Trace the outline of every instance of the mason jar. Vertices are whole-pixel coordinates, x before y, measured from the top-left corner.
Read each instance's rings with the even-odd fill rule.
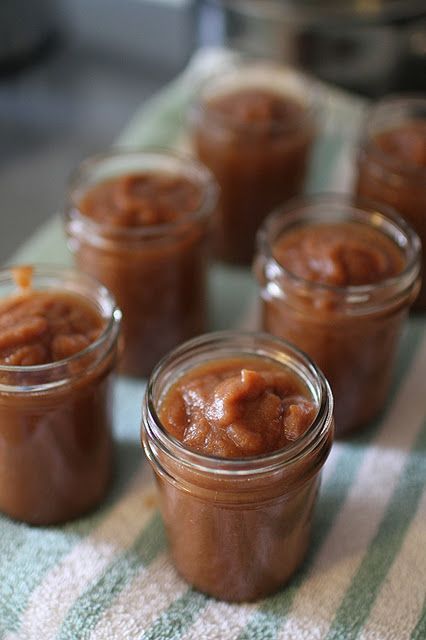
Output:
[[[366,113],[357,164],[357,177],[355,191],[359,196],[372,199],[393,207],[409,222],[419,235],[424,247],[426,244],[426,94],[415,96],[395,96],[382,99],[371,107]],[[423,276],[422,286],[413,308],[420,311],[426,311],[426,275]],[[426,252],[423,252],[422,271],[426,274]]]
[[[286,583],[300,565],[309,546],[313,511],[317,498],[322,468],[330,451],[333,432],[333,401],[329,386],[321,372],[309,358],[287,342],[265,334],[228,331],[208,334],[188,342],[166,356],[151,374],[144,399],[141,436],[145,451],[154,471],[158,486],[162,513],[174,562],[178,571],[190,584],[206,594],[225,601],[249,601],[264,597]],[[306,386],[316,409],[316,418],[301,436],[284,448],[265,454],[241,458],[216,457],[191,450],[167,432],[159,417],[159,408],[170,386],[181,376],[195,367],[214,361],[249,356],[278,364],[291,373]]]
[[[330,383],[335,401],[336,434],[341,435],[365,426],[379,414],[385,403],[392,377],[399,339],[412,304],[419,290],[420,254],[420,241],[413,229],[395,212],[383,206],[338,195],[321,195],[296,200],[269,216],[258,236],[258,253],[253,267],[260,287],[261,323],[264,330],[291,341],[306,352],[319,366]],[[374,230],[390,241],[402,258],[402,271],[396,275],[371,284],[344,286],[337,286],[303,278],[283,267],[274,256],[275,243],[296,229],[311,229],[314,237],[319,224],[354,223],[367,231]]]
[[[198,158],[212,171],[220,187],[218,214],[215,235],[217,256],[225,262],[242,265],[251,263],[254,253],[256,232],[266,216],[272,209],[303,191],[311,153],[316,136],[316,103],[315,92],[302,76],[272,64],[246,63],[207,81],[189,112],[189,122],[194,150]],[[217,108],[224,99],[226,108]]]
[[[112,466],[112,387],[121,314],[112,296],[105,287],[83,274],[60,268],[36,266],[33,270],[31,292],[47,292],[52,295],[52,305],[62,303],[54,300],[55,293],[66,294],[91,306],[103,322],[103,327],[98,337],[85,348],[71,356],[45,364],[23,366],[0,364],[0,511],[13,518],[37,525],[49,525],[64,522],[77,517],[96,506],[105,495],[111,478]],[[18,293],[11,268],[0,269],[0,301]],[[6,330],[3,322],[0,333]],[[0,315],[1,322],[8,319]]]
[[[71,181],[65,219],[65,225],[69,247],[79,268],[97,278],[113,292],[123,313],[123,347],[120,359],[120,372],[135,376],[147,376],[160,358],[169,350],[183,341],[205,331],[207,304],[207,272],[211,223],[217,199],[216,185],[209,171],[193,160],[170,151],[129,151],[117,150],[83,161]],[[181,212],[174,220],[159,223],[132,225],[117,220],[95,220],[81,211],[81,201],[90,190],[109,181],[138,175],[179,177],[190,182],[200,193],[200,201],[194,210]]]

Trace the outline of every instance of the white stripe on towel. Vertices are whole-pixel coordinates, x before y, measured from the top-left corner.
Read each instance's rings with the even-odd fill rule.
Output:
[[[418,510],[406,534],[400,551],[393,563],[388,575],[384,581],[380,592],[367,621],[360,635],[358,640],[382,640],[385,636],[397,640],[409,640],[411,633],[417,622],[422,610],[426,596],[426,491],[424,491]],[[406,588],[409,584],[418,585],[423,585],[423,590]],[[390,625],[389,614],[392,610],[392,624]]]
[[[351,583],[369,545],[376,533],[416,438],[422,427],[425,413],[424,394],[424,382],[426,375],[426,337],[422,343],[411,369],[400,389],[392,411],[385,420],[375,440],[368,449],[355,480],[327,538],[312,565],[309,576],[298,591],[291,608],[276,640],[287,640],[298,637],[323,638],[328,631],[340,603]]]
[[[75,545],[69,553],[47,573],[40,584],[33,592],[17,634],[10,634],[5,640],[16,640],[21,637],[30,640],[54,640],[66,614],[75,601],[96,578],[101,575],[117,554],[121,553],[131,546],[137,535],[151,517],[156,506],[156,501],[153,497],[155,491],[152,485],[144,489],[142,473],[137,473],[125,494],[94,531]],[[140,518],[136,519],[134,515],[135,511],[140,511]],[[140,508],[145,502],[145,509]]]
[[[176,600],[187,591],[188,586],[177,574],[171,563],[168,552],[162,552],[149,567],[141,569],[113,602],[105,611],[90,635],[90,640],[117,640],[123,638],[139,638],[144,631]]]

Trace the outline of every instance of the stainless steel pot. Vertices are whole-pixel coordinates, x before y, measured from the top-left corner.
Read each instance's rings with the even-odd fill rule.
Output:
[[[405,88],[426,89],[426,55],[413,46],[419,39],[420,19],[426,16],[426,0],[221,0],[210,0],[223,12],[225,23],[225,42],[231,47],[254,55],[272,57],[303,68],[324,80],[368,95],[375,96],[400,87],[402,80]],[[416,70],[410,87],[409,77],[412,69]],[[413,55],[416,59],[413,65]]]

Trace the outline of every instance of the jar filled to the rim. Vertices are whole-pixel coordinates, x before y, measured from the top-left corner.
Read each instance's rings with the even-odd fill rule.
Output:
[[[110,481],[112,469],[112,386],[121,314],[108,290],[90,277],[65,269],[38,266],[31,269],[32,273],[27,283],[16,284],[25,268],[0,270],[0,510],[11,517],[33,524],[48,525],[66,521],[81,515],[98,504],[105,494]]]
[[[335,400],[336,434],[340,435],[365,426],[382,410],[389,390],[399,338],[410,308],[419,290],[420,241],[413,229],[397,214],[381,205],[337,195],[325,195],[296,200],[270,216],[258,235],[258,252],[254,268],[260,287],[262,329],[291,341],[306,352],[320,367],[330,383]]]
[[[211,225],[217,198],[217,189],[211,174],[197,162],[170,151],[117,151],[83,161],[71,182],[65,222],[69,246],[80,269],[91,274],[105,284],[114,294],[123,313],[123,349],[120,361],[120,370],[129,375],[146,376],[165,353],[181,342],[205,330],[207,302],[207,271]]]
[[[316,134],[316,119],[313,86],[305,81],[301,75],[272,64],[255,62],[238,65],[226,73],[208,80],[189,112],[189,120],[194,150],[197,156],[214,174],[221,188],[215,237],[217,256],[226,262],[237,264],[251,264],[255,246],[255,234],[266,216],[273,208],[302,192],[306,178],[310,156]]]
[[[272,336],[229,331],[209,334],[186,343],[163,359],[151,376],[143,403],[142,441],[158,482],[162,513],[175,565],[180,574],[192,585],[203,592],[225,601],[242,601],[255,600],[275,591],[289,579],[301,563],[309,545],[313,510],[317,497],[322,467],[330,451],[333,431],[333,401],[329,387],[323,375],[311,361],[293,346]],[[167,403],[177,385],[188,385],[184,392],[194,423],[188,426],[184,440],[173,435],[169,427],[178,423],[177,402]],[[251,455],[251,446],[264,436],[266,443],[275,424],[280,438],[285,430],[287,439],[257,450],[263,452]],[[290,407],[286,405],[286,397],[276,398],[281,384],[298,393],[297,400],[292,396]],[[312,413],[296,437],[294,430],[296,413],[303,422],[307,404]],[[231,422],[224,428],[217,426],[217,417]],[[233,403],[239,418],[226,415]],[[228,379],[224,373],[229,367],[238,377]],[[217,412],[218,403],[223,407],[229,402],[227,410]],[[199,438],[208,425],[203,444]],[[198,446],[194,447],[196,430]],[[271,406],[276,413],[271,417]],[[249,427],[243,423],[251,420]],[[209,447],[214,438],[214,448]]]
[[[365,120],[357,164],[358,175],[356,181],[355,191],[360,196],[390,205],[409,222],[418,234],[423,245],[426,246],[426,94],[414,96],[394,96],[383,99],[368,109]],[[426,276],[424,275],[420,292],[413,306],[415,310],[426,311]],[[422,261],[422,272],[426,274],[426,253],[424,250]]]

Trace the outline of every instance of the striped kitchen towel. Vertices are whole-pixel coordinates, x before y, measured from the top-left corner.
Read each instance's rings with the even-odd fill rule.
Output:
[[[116,391],[116,413],[117,465],[112,492],[105,504],[90,516],[61,527],[33,528],[0,517],[0,638],[10,640],[226,640],[324,639],[331,640],[426,640],[426,395],[426,320],[414,318],[403,337],[392,389],[383,417],[359,436],[336,444],[325,467],[321,493],[315,516],[313,539],[308,558],[291,584],[272,597],[251,605],[233,605],[217,602],[189,588],[175,573],[169,557],[150,472],[139,445],[140,407],[144,384],[120,378]],[[204,51],[196,56],[186,73],[140,111],[118,141],[123,144],[183,144],[183,113],[199,81],[214,69],[232,64],[233,54],[222,51]],[[350,182],[350,154],[363,106],[358,100],[322,86],[325,131],[317,148],[309,189],[347,188]],[[247,271],[216,266],[211,275],[212,302],[211,325],[217,329],[249,321],[254,288]],[[54,218],[21,248],[13,261],[69,262],[59,220]]]

